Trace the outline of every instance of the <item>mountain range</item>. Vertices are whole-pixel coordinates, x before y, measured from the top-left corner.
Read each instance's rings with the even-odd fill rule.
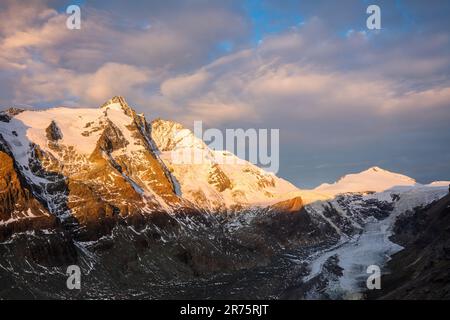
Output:
[[[35,111],[12,108],[0,113],[0,284],[0,298],[295,298],[352,298],[377,297],[364,290],[365,266],[375,264],[386,266],[389,258],[410,244],[403,236],[400,246],[395,240],[404,232],[398,224],[414,225],[421,216],[416,213],[430,208],[447,194],[450,182],[442,181],[423,185],[406,176],[374,167],[360,173],[346,175],[334,184],[323,184],[312,190],[302,190],[285,180],[237,157],[228,151],[212,150],[200,139],[179,123],[160,119],[149,121],[127,104],[123,97],[114,97],[99,108],[87,109],[60,107]],[[65,287],[65,268],[76,263],[83,271],[83,287],[74,293]],[[201,163],[181,163],[174,160],[177,154],[201,154]],[[448,285],[442,285],[440,298],[449,296]]]

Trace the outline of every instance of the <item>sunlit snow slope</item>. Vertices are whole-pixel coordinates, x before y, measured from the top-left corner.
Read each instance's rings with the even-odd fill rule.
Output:
[[[210,150],[206,144],[189,130],[177,123],[158,119],[152,123],[152,137],[156,143],[158,148],[161,152],[160,156],[176,178],[181,187],[181,193],[183,197],[193,202],[199,206],[213,210],[228,210],[256,206],[265,206],[300,196],[299,189],[290,183],[246,161],[240,159],[230,152],[224,151]]]
[[[411,187],[417,184],[415,180],[407,176],[385,170],[378,167],[372,167],[359,173],[346,175],[333,184],[324,183],[315,189],[315,191],[333,196],[341,193],[356,192],[381,192],[392,188],[401,187]]]

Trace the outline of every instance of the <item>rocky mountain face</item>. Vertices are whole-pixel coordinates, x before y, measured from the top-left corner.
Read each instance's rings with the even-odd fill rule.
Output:
[[[29,229],[36,229],[55,226],[56,220],[40,202],[34,198],[30,190],[25,185],[24,180],[16,170],[13,158],[7,153],[2,144],[0,144],[0,190],[3,190],[0,194],[0,240],[5,240],[14,233],[23,231]]]
[[[148,124],[143,116],[138,116],[119,96],[111,100],[99,109],[88,109],[82,110],[59,108],[36,112],[26,111],[17,114],[2,124],[1,133],[4,147],[14,162],[17,174],[23,176],[23,182],[29,190],[29,197],[40,203],[54,217],[78,230],[78,237],[95,239],[111,231],[112,226],[120,219],[131,219],[138,220],[155,211],[175,211],[183,210],[183,201],[176,193],[174,183],[170,174],[155,152]]]
[[[388,238],[399,233],[394,227],[398,217],[416,208],[422,208],[443,197],[447,191],[444,183],[421,186],[409,178],[377,168],[343,179],[331,189],[323,186],[315,190],[300,190],[288,182],[224,151],[212,150],[189,130],[177,123],[160,119],[150,122],[131,108],[122,97],[115,97],[97,109],[56,108],[38,111],[10,109],[0,115],[0,298],[329,298],[342,298],[361,293],[362,267],[374,263],[385,264],[387,257],[401,249]],[[78,265],[82,271],[82,290],[70,291],[66,286],[68,265]]]

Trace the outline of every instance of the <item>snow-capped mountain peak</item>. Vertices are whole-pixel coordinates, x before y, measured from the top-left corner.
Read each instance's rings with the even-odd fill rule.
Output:
[[[381,172],[388,172],[388,171],[381,168],[377,166],[372,166],[374,167],[371,167],[365,171]]]
[[[325,183],[316,188],[316,191],[332,195],[351,192],[380,192],[397,187],[411,187],[417,184],[415,180],[407,176],[389,171],[376,166],[375,166],[358,173],[345,175],[336,182],[332,184]]]
[[[150,126],[143,116],[137,114],[122,97],[114,97],[100,108],[83,109],[58,107],[44,110],[22,111],[0,120],[0,138],[7,152],[13,157],[18,170],[37,197],[41,199],[55,216],[72,216],[82,223],[88,223],[102,219],[112,219],[118,215],[125,217],[152,212],[157,208],[169,211],[180,205],[181,200],[176,193],[177,187],[170,173],[159,158],[150,134]]]

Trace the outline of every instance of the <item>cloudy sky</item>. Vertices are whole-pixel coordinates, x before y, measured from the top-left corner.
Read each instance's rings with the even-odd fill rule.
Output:
[[[422,182],[450,179],[450,1],[397,0],[261,1],[252,0],[234,1],[173,0],[157,1],[60,1],[44,0],[28,1],[0,0],[0,106],[25,105],[41,108],[59,105],[75,107],[96,107],[115,95],[123,95],[131,105],[151,119],[158,117],[176,120],[191,128],[194,120],[202,120],[208,128],[280,128],[280,175],[301,187],[312,187],[323,182],[330,182],[347,173],[360,171],[374,165],[406,174]],[[382,30],[374,31],[366,29],[366,9],[372,3],[381,7]],[[66,9],[71,3],[81,6],[81,30],[66,29]]]

